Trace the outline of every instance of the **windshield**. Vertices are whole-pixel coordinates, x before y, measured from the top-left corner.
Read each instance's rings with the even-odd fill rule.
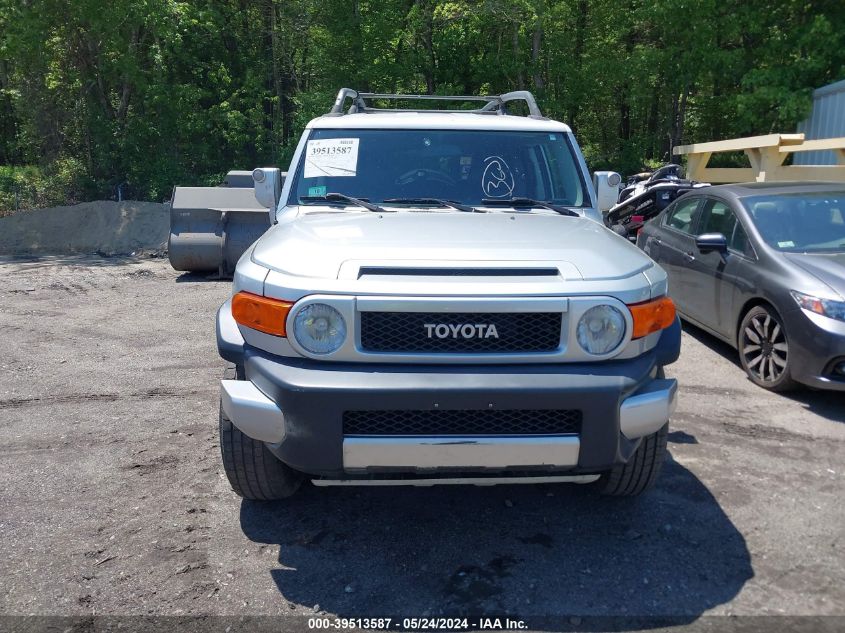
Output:
[[[313,203],[313,199],[332,193],[340,193],[378,204],[397,199],[437,198],[482,207],[484,200],[524,197],[565,206],[582,206],[588,203],[572,148],[565,134],[553,132],[429,130],[332,130],[311,131],[291,189],[290,204]]]
[[[754,196],[741,199],[742,203],[748,211],[754,224],[767,244],[776,249],[787,252],[845,252],[845,191],[762,196]]]

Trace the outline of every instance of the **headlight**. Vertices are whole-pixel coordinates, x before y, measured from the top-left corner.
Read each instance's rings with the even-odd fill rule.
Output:
[[[334,308],[328,305],[320,303],[312,303],[299,310],[294,319],[294,335],[298,343],[305,349],[315,354],[330,354],[340,348],[346,338],[346,324],[341,314]]]
[[[791,294],[800,307],[818,314],[841,321],[845,321],[845,302],[822,298],[809,295],[793,290]]]
[[[585,312],[579,321],[577,328],[577,339],[580,346],[587,352],[594,355],[602,355],[610,352],[620,345],[625,335],[626,325],[624,317],[619,309],[609,305],[599,305],[591,308]]]

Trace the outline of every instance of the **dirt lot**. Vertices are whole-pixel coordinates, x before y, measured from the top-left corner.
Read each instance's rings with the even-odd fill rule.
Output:
[[[223,369],[214,342],[213,313],[229,292],[229,284],[173,272],[166,260],[56,259],[0,264],[0,417],[5,443],[0,466],[0,614],[269,614],[289,616],[321,612],[351,616],[487,613],[533,615],[673,615],[694,620],[702,614],[845,615],[845,487],[845,394],[801,393],[788,397],[768,394],[746,381],[730,350],[694,329],[685,333],[682,360],[666,372],[680,380],[682,394],[669,441],[672,457],[655,491],[635,501],[597,498],[577,486],[401,489],[309,488],[289,502],[271,505],[244,502],[231,493],[221,469],[216,433],[217,383]]]

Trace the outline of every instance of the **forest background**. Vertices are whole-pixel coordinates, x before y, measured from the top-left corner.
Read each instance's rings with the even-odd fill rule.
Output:
[[[674,145],[772,132],[790,132],[809,113],[812,89],[845,78],[845,3],[840,0],[776,0],[766,3],[737,0],[108,0],[0,0],[0,215],[13,209],[116,197],[162,201],[169,197],[173,185],[217,184],[228,170],[287,164],[306,121],[328,110],[340,86],[369,91],[444,94],[486,94],[531,89],[547,116],[569,123],[576,133],[590,168],[633,172],[668,161]]]

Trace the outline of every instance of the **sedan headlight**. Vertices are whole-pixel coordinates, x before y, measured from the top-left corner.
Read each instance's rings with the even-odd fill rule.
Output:
[[[347,332],[345,322],[340,312],[327,304],[317,303],[312,303],[299,310],[294,319],[294,336],[296,340],[304,349],[315,354],[329,354],[340,348],[346,338]]]
[[[809,295],[794,290],[790,293],[800,306],[805,309],[827,317],[842,321],[845,321],[845,302],[822,298]]]
[[[577,339],[580,346],[588,353],[594,355],[601,355],[609,353],[619,346],[624,337],[626,329],[626,322],[620,310],[610,305],[599,305],[591,308],[584,313],[578,322],[577,331]]]

